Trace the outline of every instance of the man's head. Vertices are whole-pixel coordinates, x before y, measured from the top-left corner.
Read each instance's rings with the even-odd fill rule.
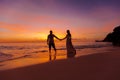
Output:
[[[51,35],[53,33],[51,29],[50,32]]]

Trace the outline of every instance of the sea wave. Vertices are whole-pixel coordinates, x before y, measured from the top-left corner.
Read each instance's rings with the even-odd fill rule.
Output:
[[[32,46],[26,45],[28,46],[20,46],[14,45],[16,46],[11,45],[13,46],[7,45],[3,45],[5,46],[1,45],[0,48],[0,62],[11,60],[13,60],[23,58],[29,57],[33,54],[45,53],[48,52],[48,47],[44,45],[42,47],[37,45],[36,47],[36,45]],[[85,44],[81,45],[83,44],[78,44],[74,45],[74,48],[77,50],[91,48],[100,48],[112,46],[112,44],[108,43],[94,43],[92,44]],[[56,45],[57,50],[66,50],[66,46],[61,46],[57,45],[59,46]],[[20,56],[15,56],[16,54]]]
[[[3,50],[18,50],[31,49],[38,49],[42,47],[47,47],[45,46],[33,46],[35,47],[31,46],[0,46],[0,49]]]
[[[101,44],[98,45],[94,44],[92,45],[77,45],[76,44],[75,49],[79,49],[92,48],[99,48],[111,46],[111,44],[106,44],[108,45],[104,44],[99,45]]]
[[[0,53],[0,62],[11,58],[14,56],[12,54],[8,54],[1,52]]]
[[[112,44],[91,44],[89,45],[74,45],[74,48],[76,49],[80,49],[93,48],[99,48],[112,46]],[[65,50],[67,48],[63,47],[61,48],[56,49],[58,50]]]
[[[0,52],[0,62],[9,61],[10,60],[14,60],[22,58],[30,57],[30,55],[25,55],[17,57],[15,57],[11,54],[6,54],[2,52]]]

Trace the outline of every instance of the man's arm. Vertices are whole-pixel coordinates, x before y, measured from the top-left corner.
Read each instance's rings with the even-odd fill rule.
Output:
[[[47,38],[47,46],[49,43],[49,35]]]
[[[56,36],[54,35],[55,38],[59,40],[62,40],[60,39]]]

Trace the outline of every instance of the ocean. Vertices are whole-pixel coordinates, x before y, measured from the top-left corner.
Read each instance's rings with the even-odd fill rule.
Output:
[[[47,43],[44,41],[37,43],[0,43],[0,70],[8,69],[13,68],[22,67],[24,66],[36,64],[48,62],[50,61],[49,59],[49,55]],[[111,43],[103,42],[81,42],[80,40],[76,40],[72,42],[74,43],[73,44],[76,50],[76,52],[77,52],[75,57],[76,57],[92,54],[109,51],[110,47],[112,47],[112,44]],[[56,41],[55,43],[57,50],[56,60],[61,59],[67,59],[66,54],[66,46],[65,41]],[[52,50],[52,58],[54,55],[54,50]]]

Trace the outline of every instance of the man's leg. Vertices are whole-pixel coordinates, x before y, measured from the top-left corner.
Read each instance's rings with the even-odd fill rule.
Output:
[[[56,58],[56,48],[54,43],[52,46],[53,47],[55,52],[54,57],[54,61]]]
[[[49,44],[49,60],[51,60],[51,44]]]
[[[53,47],[55,52],[56,52],[56,48],[54,42],[51,46]]]

